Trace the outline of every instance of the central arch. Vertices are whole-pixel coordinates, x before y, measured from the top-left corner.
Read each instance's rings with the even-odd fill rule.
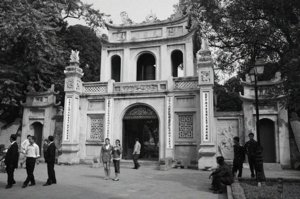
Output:
[[[156,76],[155,78],[156,65],[155,58],[151,53],[143,53],[138,57],[137,64],[137,81],[154,80],[155,80]]]
[[[148,160],[158,160],[159,156],[159,122],[158,117],[156,113],[153,109],[146,105],[141,104],[137,104],[129,108],[126,112],[123,118],[123,159],[132,159],[132,154],[135,142],[135,138],[139,138],[141,145],[141,151],[140,158]]]

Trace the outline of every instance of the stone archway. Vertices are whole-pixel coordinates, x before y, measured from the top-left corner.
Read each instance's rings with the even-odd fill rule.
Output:
[[[134,145],[135,141],[135,138],[139,138],[141,145],[142,145],[141,150],[140,158],[150,160],[158,160],[159,156],[159,122],[158,117],[154,110],[148,106],[139,104],[132,107],[127,110],[123,118],[123,159],[131,159]]]
[[[276,161],[276,153],[275,134],[275,125],[273,121],[269,119],[261,119],[259,122],[260,136],[261,144],[263,147],[263,154],[264,162],[269,163],[275,163]]]
[[[35,122],[31,124],[31,126],[33,130],[33,136],[34,136],[36,140],[35,139],[35,143],[39,146],[41,152],[42,143],[43,135],[43,124],[42,124],[39,122]]]

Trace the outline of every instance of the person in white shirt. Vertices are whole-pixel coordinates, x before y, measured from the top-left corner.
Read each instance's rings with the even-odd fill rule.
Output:
[[[134,147],[133,156],[134,168],[132,169],[137,169],[141,166],[140,165],[138,162],[139,154],[140,156],[141,145],[139,141],[139,138],[134,139],[136,140]]]
[[[36,143],[35,145],[35,138],[36,137],[33,136],[29,137],[29,143],[30,143],[25,150],[26,161],[26,165],[27,177],[23,184],[22,188],[28,187],[27,186],[30,181],[32,183],[28,186],[34,186],[35,184],[35,179],[33,174],[35,166],[36,161],[40,156],[40,152],[39,147]]]
[[[30,143],[29,142],[29,137],[31,137],[31,135],[27,135],[27,139],[24,140],[21,144],[21,154],[23,154],[21,158],[22,159],[20,163],[20,167],[22,168],[24,163],[26,162],[25,150]]]

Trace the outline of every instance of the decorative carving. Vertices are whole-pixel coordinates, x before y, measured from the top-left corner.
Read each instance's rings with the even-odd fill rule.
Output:
[[[66,85],[67,89],[72,89],[74,87],[74,83],[73,79],[69,79],[66,81]]]
[[[104,141],[104,115],[100,115],[96,118],[91,118],[90,121],[90,137],[89,135],[90,140],[98,140],[102,142]]]
[[[149,23],[154,22],[158,20],[156,14],[151,11],[150,14],[147,15],[145,19],[146,23]]]
[[[193,138],[193,114],[187,114],[183,115],[178,115],[179,125],[179,138]]]
[[[227,159],[233,159],[233,137],[238,135],[238,120],[222,120],[218,122],[217,132],[218,148],[222,156]]]
[[[158,85],[154,84],[139,85],[135,84],[137,85],[128,85],[120,86],[120,90],[119,91],[123,92],[145,92],[154,91],[158,91]],[[117,88],[116,90],[117,92],[118,90]]]
[[[122,24],[127,25],[129,25],[133,23],[131,19],[129,17],[127,12],[125,11],[124,11],[120,13]]]
[[[127,111],[124,117],[124,119],[157,119],[157,116],[155,112],[150,108],[146,106],[141,105],[137,105]]]
[[[201,77],[200,75],[201,81],[201,82],[205,83],[209,83],[210,81],[210,71],[201,71]]]
[[[131,33],[131,37],[135,39],[139,39],[152,38],[162,37],[162,29],[152,29],[154,30],[150,30],[136,31],[132,31]]]
[[[171,96],[167,97],[167,148],[173,148],[173,98],[174,97]]]
[[[79,91],[80,91],[81,83],[82,82],[78,79],[76,83],[76,90]]]
[[[203,92],[202,105],[203,109],[202,114],[202,123],[203,141],[207,142],[208,140],[209,142],[210,137],[209,136],[209,92]]]
[[[74,50],[71,50],[70,61],[70,63],[79,63],[79,51],[78,50],[72,51]]]
[[[117,33],[113,33],[113,39],[117,41],[122,41],[126,39],[126,32],[119,32]]]
[[[175,27],[171,27],[167,28],[168,34],[168,36],[178,36],[183,35],[183,27],[181,26],[177,26]]]

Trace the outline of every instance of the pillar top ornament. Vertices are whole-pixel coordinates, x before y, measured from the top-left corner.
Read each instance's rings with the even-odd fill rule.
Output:
[[[75,50],[71,50],[70,60],[70,64],[74,64],[79,65],[79,51],[77,50],[73,51]]]
[[[197,53],[196,58],[197,56],[197,64],[198,68],[201,67],[212,67],[213,65],[213,60],[211,55],[211,51],[208,48],[208,42],[206,38],[202,38],[201,44],[201,48]]]

